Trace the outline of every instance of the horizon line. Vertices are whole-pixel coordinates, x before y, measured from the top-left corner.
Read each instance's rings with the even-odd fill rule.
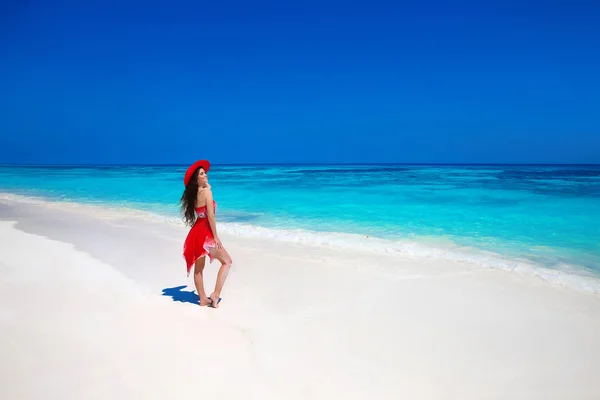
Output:
[[[600,166],[600,163],[540,163],[534,162],[526,163],[462,163],[440,162],[399,162],[377,163],[363,162],[351,163],[347,162],[335,163],[300,163],[296,162],[288,163],[283,163],[211,163],[211,166],[358,166],[381,165],[406,165],[429,166],[437,165],[456,166]],[[38,163],[0,163],[0,167],[75,167],[120,166],[127,167],[132,166],[183,167],[190,165],[190,163],[156,163],[152,164],[148,163]]]

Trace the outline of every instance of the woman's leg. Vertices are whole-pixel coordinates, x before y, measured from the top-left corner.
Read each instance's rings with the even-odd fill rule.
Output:
[[[220,268],[218,273],[214,292],[210,295],[210,299],[213,307],[218,308],[219,305],[218,302],[222,288],[229,272],[232,263],[232,259],[224,248],[219,249],[213,248],[211,251],[211,256],[219,260],[222,264]]]
[[[198,259],[195,264],[194,275],[194,281],[196,288],[198,294],[200,298],[200,306],[205,306],[210,304],[210,300],[207,296],[204,289],[203,278],[203,272],[205,265],[206,258],[205,256]]]

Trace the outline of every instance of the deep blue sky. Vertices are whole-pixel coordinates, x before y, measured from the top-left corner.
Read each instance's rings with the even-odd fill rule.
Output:
[[[554,163],[600,163],[600,1],[468,2],[415,1],[410,4],[372,1],[356,2],[259,2],[225,1],[199,2],[153,2],[103,1],[81,2],[9,0],[0,4],[0,163],[184,163],[206,157],[216,163],[345,162]]]

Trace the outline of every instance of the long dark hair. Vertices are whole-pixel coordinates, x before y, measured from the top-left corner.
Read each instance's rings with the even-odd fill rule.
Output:
[[[198,185],[198,176],[200,168],[195,170],[190,179],[187,186],[185,188],[180,200],[181,208],[181,212],[183,216],[184,223],[188,226],[193,226],[196,219],[195,209],[196,201],[198,193],[199,186]]]

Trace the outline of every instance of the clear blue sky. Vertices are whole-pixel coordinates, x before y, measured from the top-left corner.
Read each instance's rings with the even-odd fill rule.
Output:
[[[81,1],[6,0],[0,6],[0,163],[187,163],[198,158],[209,158],[215,163],[447,162],[452,163],[600,163],[600,1],[479,1],[465,2],[417,1],[409,3],[368,1],[251,2],[241,1],[162,2],[94,1],[84,6]]]

